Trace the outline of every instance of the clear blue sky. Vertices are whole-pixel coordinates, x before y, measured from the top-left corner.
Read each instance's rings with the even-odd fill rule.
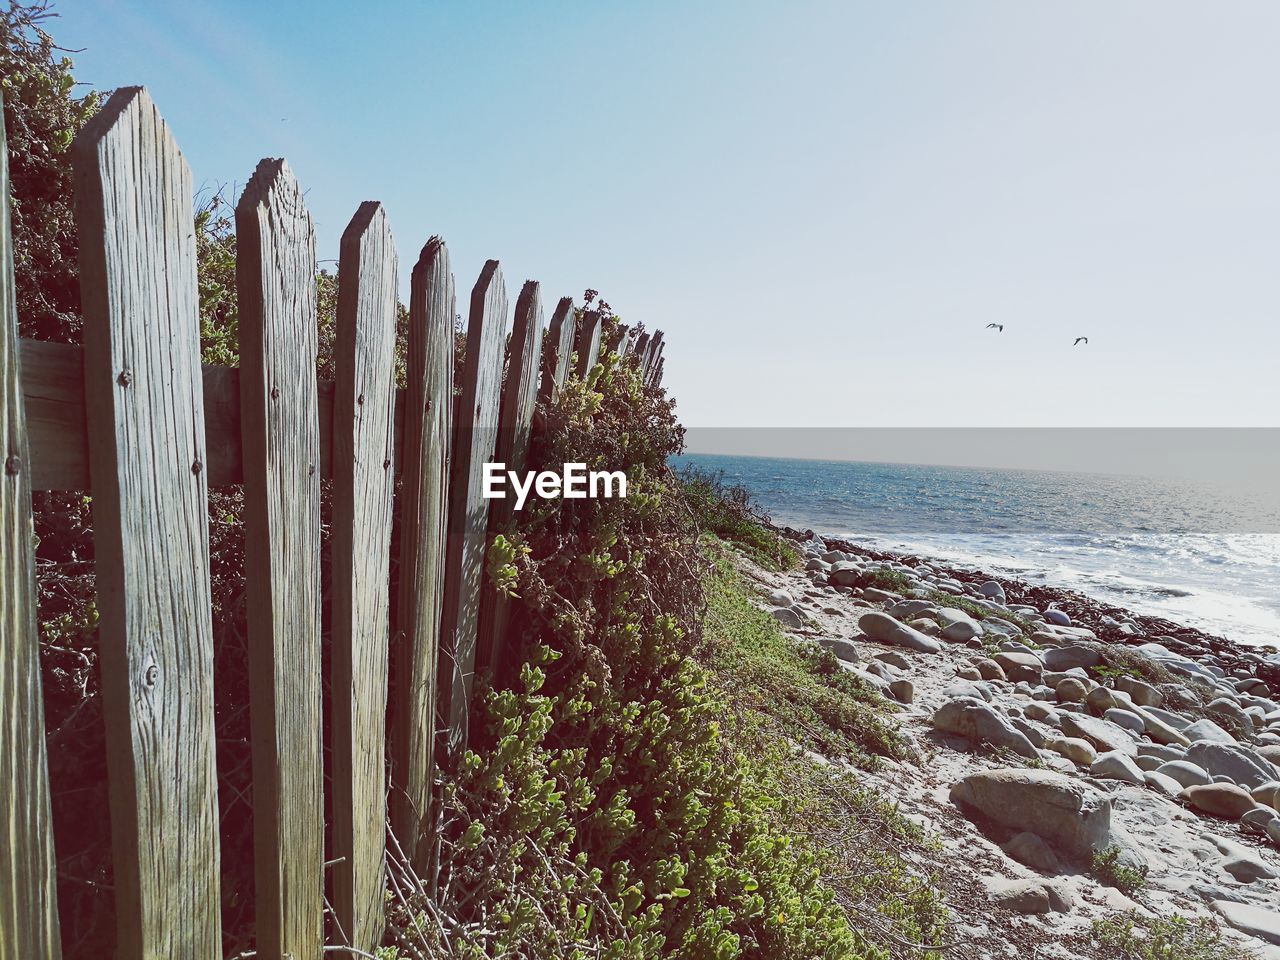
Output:
[[[298,3],[63,0],[53,32],[77,53],[77,77],[98,87],[145,83],[178,137],[199,184],[244,183],[260,156],[287,156],[308,193],[326,258],[361,199],[385,201],[400,250],[402,276],[433,232],[450,242],[460,290],[469,290],[485,257],[501,259],[512,298],[522,279],[542,279],[546,301],[597,286],[624,317],[668,330],[667,379],[687,423],[700,426],[1061,425],[1280,425],[1280,2],[1185,0],[917,0],[862,2]]]

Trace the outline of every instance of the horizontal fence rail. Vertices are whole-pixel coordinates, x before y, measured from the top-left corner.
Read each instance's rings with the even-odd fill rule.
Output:
[[[283,159],[262,160],[235,207],[240,367],[201,366],[191,172],[145,89],[117,90],[73,143],[85,337],[84,346],[17,339],[6,158],[0,127],[0,367],[5,475],[0,487],[0,778],[13,785],[0,798],[0,960],[59,957],[54,854],[40,680],[32,526],[32,490],[92,493],[118,957],[217,960],[222,949],[208,491],[243,485],[249,687],[253,844],[257,957],[318,959],[327,940],[368,956],[383,940],[388,821],[429,888],[436,857],[436,792],[464,749],[476,675],[501,672],[507,658],[508,602],[485,577],[486,550],[514,521],[513,501],[483,497],[483,464],[526,465],[537,401],[554,402],[573,374],[584,379],[607,352],[652,385],[662,379],[661,335],[607,324],[603,315],[560,298],[545,325],[539,283],[524,283],[511,318],[501,267],[488,260],[470,295],[461,381],[454,387],[455,282],[445,242],[431,237],[411,273],[404,389],[396,390],[397,256],[385,210],[376,201],[361,204],[340,243],[334,383],[317,377],[316,233],[301,188]],[[330,481],[329,690],[322,685],[321,481]],[[398,571],[392,584],[393,526],[398,533]],[[330,780],[324,792],[326,729]],[[390,689],[397,709],[387,724]]]

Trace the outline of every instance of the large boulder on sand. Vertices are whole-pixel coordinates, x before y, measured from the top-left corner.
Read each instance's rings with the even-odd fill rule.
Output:
[[[1248,792],[1233,784],[1223,783],[1213,783],[1188,787],[1178,795],[1179,799],[1185,800],[1200,811],[1229,820],[1237,820],[1246,812],[1256,806],[1255,802]]]
[[[962,807],[977,811],[986,817],[1012,829],[1034,833],[1070,856],[1087,859],[1094,853],[1107,847],[1111,838],[1111,802],[1101,792],[1083,782],[1053,771],[1038,769],[1003,769],[972,774],[956,782],[951,788],[950,799]]]
[[[1225,900],[1214,900],[1211,905],[1226,921],[1229,925],[1241,932],[1270,944],[1280,945],[1280,912],[1261,906]]]
[[[1013,651],[996,653],[993,659],[1002,669],[1009,681],[1016,683],[1024,681],[1034,684],[1039,684],[1041,680],[1042,666],[1038,657],[1033,654]]]
[[[1102,656],[1098,649],[1082,644],[1073,645],[1045,650],[1044,655],[1044,666],[1047,671],[1060,672],[1080,667],[1088,668],[1099,665],[1102,661]]]
[[[941,646],[937,641],[881,612],[873,611],[862,615],[858,622],[859,628],[871,639],[884,643],[924,652],[935,653],[941,651]]]
[[[1039,758],[1038,751],[1025,734],[1014,727],[1008,718],[994,710],[983,701],[970,697],[960,697],[944,703],[934,714],[932,722],[935,728],[943,732],[955,734],[970,740],[1010,749],[1022,757]]]
[[[1135,740],[1129,732],[1118,726],[1105,720],[1081,714],[1064,713],[1061,719],[1062,732],[1068,736],[1088,740],[1101,752],[1119,751],[1128,754],[1136,754],[1137,749]]]
[[[1232,782],[1250,790],[1270,782],[1280,779],[1280,770],[1254,750],[1239,746],[1203,740],[1191,744],[1186,753],[1186,759],[1198,765],[1214,777],[1225,777]]]

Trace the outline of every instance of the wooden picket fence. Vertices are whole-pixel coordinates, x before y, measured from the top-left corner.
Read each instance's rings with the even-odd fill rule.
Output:
[[[168,128],[143,88],[118,90],[73,144],[85,338],[83,348],[17,339],[6,148],[0,127],[0,349],[5,467],[0,502],[0,960],[60,956],[40,674],[32,535],[31,490],[84,490],[92,495],[119,960],[221,958],[218,819],[207,494],[209,487],[244,484],[258,957],[319,959],[324,947],[325,863],[330,862],[334,919],[352,947],[371,952],[382,937],[387,813],[416,868],[427,869],[436,751],[455,756],[463,747],[474,672],[499,661],[507,619],[505,606],[483,578],[487,541],[511,520],[511,501],[482,499],[482,464],[492,460],[523,469],[535,400],[552,398],[572,372],[587,373],[599,358],[602,317],[561,298],[545,331],[538,282],[523,284],[507,349],[507,294],[497,261],[486,263],[470,295],[463,383],[453,384],[455,290],[446,244],[429,239],[411,272],[406,390],[394,384],[397,259],[385,212],[378,202],[362,203],[340,240],[335,383],[318,382],[314,228],[298,185],[284,160],[262,160],[236,206],[240,368],[201,367],[191,175]],[[326,711],[321,680],[321,478],[332,480],[332,692]],[[662,377],[661,333],[633,338],[625,327],[612,349],[633,357],[647,383]],[[399,587],[392,616],[389,579],[395,477],[400,476]],[[327,716],[331,738],[331,849],[326,852],[321,733]],[[397,684],[391,743],[384,743],[389,673]]]

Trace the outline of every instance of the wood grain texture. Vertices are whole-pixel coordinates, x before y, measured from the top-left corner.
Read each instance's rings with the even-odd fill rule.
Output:
[[[572,298],[565,297],[560,299],[550,321],[544,343],[543,368],[538,398],[545,403],[550,402],[557,396],[567,377],[570,364],[575,327],[575,312]]]
[[[323,948],[324,862],[322,739],[319,426],[316,383],[317,327],[314,227],[296,180],[284,160],[261,160],[236,208],[238,314],[240,346],[241,431],[245,480],[245,566],[250,682],[257,954],[265,960],[319,956]]]
[[[647,360],[651,335],[648,331],[644,331],[640,335],[632,352],[636,359],[637,368],[643,380],[644,366]]]
[[[577,358],[575,373],[580,378],[585,378],[599,358],[603,319],[599,310],[587,310],[582,313],[575,348]]]
[[[455,404],[450,472],[444,598],[441,623],[438,687],[439,746],[446,764],[455,763],[467,741],[467,718],[474,675],[481,584],[484,577],[489,500],[482,498],[482,465],[493,458],[497,434],[507,302],[502,275],[497,261],[487,261],[471,294],[462,391]]]
[[[652,382],[655,387],[661,385],[663,374],[665,359],[660,357],[654,373]]]
[[[48,343],[23,339],[19,341],[32,461],[33,490],[90,490],[88,438],[85,416],[83,348],[78,345]],[[204,398],[208,484],[211,488],[243,483],[244,479],[240,417],[240,370],[206,365],[202,369]],[[332,477],[332,418],[334,385],[332,381],[317,380],[320,427],[319,475],[326,480]],[[396,399],[396,469],[399,473],[404,391],[399,390]]]
[[[614,345],[613,350],[620,359],[624,358],[627,356],[632,344],[633,331],[630,327],[624,324],[620,324],[617,338]]]
[[[650,345],[644,369],[644,380],[646,384],[652,385],[659,365],[661,361],[664,348],[663,331],[659,330],[655,333]]]
[[[3,99],[0,95],[0,404],[0,449],[4,458],[4,472],[0,482],[0,786],[0,934],[0,960],[55,960],[61,956],[54,876],[54,858],[39,657],[31,495],[31,463],[27,439],[16,314],[7,148],[3,118]]]
[[[370,953],[380,942],[384,925],[383,899],[386,808],[385,739],[389,635],[389,569],[393,487],[393,435],[395,318],[397,291],[397,259],[385,212],[378,202],[364,202],[348,226],[341,239],[335,356],[337,375],[333,406],[332,639],[332,788],[333,846],[334,910],[352,946]]]
[[[507,368],[500,409],[497,438],[493,460],[505,464],[505,470],[524,474],[534,410],[537,397],[543,332],[543,315],[540,296],[540,285],[535,281],[526,281],[517,299],[513,327],[509,343]],[[477,668],[492,673],[503,666],[504,641],[508,620],[508,599],[499,593],[486,578],[482,590],[478,631]],[[507,498],[490,500],[487,542],[492,542],[495,536],[509,532],[515,508],[514,494],[509,490]]]
[[[403,471],[400,493],[400,558],[395,641],[393,645],[396,714],[393,720],[393,765],[392,826],[419,876],[427,875],[433,848],[431,797],[433,782],[438,641],[444,583],[445,515],[454,347],[455,287],[446,245],[437,237],[425,245],[412,273],[408,332]]]
[[[84,365],[100,625],[100,661],[106,727],[119,959],[215,960],[221,957],[218,830],[214,741],[212,628],[210,607],[205,438],[190,170],[144,89],[119,89],[79,134],[73,147],[85,341]]]

